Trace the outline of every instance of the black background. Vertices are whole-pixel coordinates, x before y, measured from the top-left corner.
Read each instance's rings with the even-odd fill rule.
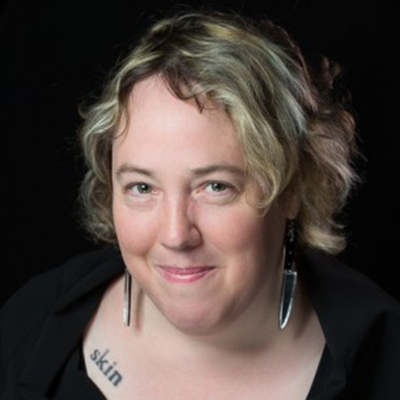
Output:
[[[94,248],[78,225],[76,194],[84,171],[76,143],[76,131],[79,124],[78,105],[89,96],[98,93],[108,71],[117,58],[148,24],[178,2],[149,0],[144,2],[85,0],[11,0],[1,6],[0,47],[0,82],[1,186],[1,228],[2,232],[1,283],[1,302],[32,276],[56,266],[73,255]],[[287,29],[310,57],[323,54],[343,65],[344,75],[341,82],[351,91],[358,126],[359,144],[368,160],[364,168],[365,183],[347,207],[349,246],[340,259],[369,275],[391,294],[400,299],[397,275],[399,245],[399,120],[398,99],[400,87],[400,19],[398,2],[380,1],[267,1],[222,1],[209,3],[223,10],[232,9],[249,16],[267,15]],[[184,1],[185,5],[195,5],[199,2]]]

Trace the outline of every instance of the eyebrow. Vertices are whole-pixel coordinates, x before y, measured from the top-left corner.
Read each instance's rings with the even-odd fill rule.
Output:
[[[142,168],[129,164],[124,163],[118,168],[116,172],[116,176],[118,180],[120,179],[122,175],[129,173],[136,173],[147,176],[152,177],[156,176],[157,175],[153,172],[149,170]]]
[[[241,168],[233,165],[227,164],[213,164],[206,167],[202,167],[189,170],[191,174],[195,177],[201,177],[212,173],[219,172],[228,172],[241,177],[245,176],[245,171]],[[117,169],[116,176],[119,180],[123,174],[136,173],[150,177],[157,177],[157,174],[153,171],[130,164],[124,163]]]
[[[216,172],[227,172],[240,176],[244,176],[245,174],[244,170],[239,167],[228,164],[214,164],[209,166],[201,168],[191,169],[190,171],[194,176],[198,177],[210,174]]]

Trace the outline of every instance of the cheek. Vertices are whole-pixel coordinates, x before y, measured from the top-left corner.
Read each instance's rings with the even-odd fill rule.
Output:
[[[254,210],[237,211],[237,212],[228,213],[220,215],[207,221],[208,228],[207,231],[208,242],[223,256],[231,267],[232,274],[241,274],[245,268],[250,273],[256,274],[260,269],[271,273],[280,266],[283,253],[284,220],[274,213],[262,217],[258,216]]]
[[[206,218],[203,222],[204,232],[211,243],[215,245],[221,251],[242,253],[251,247],[263,240],[262,219],[245,211],[232,210],[231,212],[227,211],[220,212],[210,218]]]
[[[157,234],[155,221],[147,213],[135,213],[120,204],[114,204],[113,209],[114,221],[116,233],[121,250],[131,256],[140,256],[145,254],[152,246],[155,240]]]

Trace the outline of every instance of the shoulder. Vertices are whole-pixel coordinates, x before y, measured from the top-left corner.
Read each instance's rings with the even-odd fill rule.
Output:
[[[353,268],[346,265],[334,257],[318,251],[305,251],[301,259],[302,270],[307,288],[313,298],[315,299],[317,308],[320,302],[325,306],[352,313],[358,311],[373,318],[385,312],[390,312],[398,316],[400,311],[400,303],[386,292],[367,276]]]
[[[335,258],[319,252],[306,252],[302,261],[302,270],[306,287],[318,316],[325,335],[327,344],[335,365],[335,374],[336,384],[343,380],[349,392],[357,394],[354,398],[383,399],[400,398],[400,387],[398,383],[398,372],[400,368],[400,305],[398,301],[389,295],[370,279],[358,271],[347,266]]]
[[[63,299],[68,298],[69,294],[86,281],[103,265],[119,258],[119,253],[113,248],[105,249],[83,254],[75,257],[58,267],[34,277],[8,300],[0,311],[0,348],[2,360],[8,354],[12,354],[13,348],[26,341],[28,337],[34,337],[39,334],[47,317]],[[81,291],[90,290],[89,284]],[[30,334],[35,331],[35,335]]]
[[[59,266],[34,277],[14,294],[10,298],[1,309],[1,317],[5,318],[9,315],[15,316],[15,313],[20,311],[24,313],[24,319],[31,317],[34,310],[40,312],[52,307],[57,300],[64,295],[67,291],[95,269],[102,263],[109,258],[115,255],[115,252],[109,248],[78,255]]]

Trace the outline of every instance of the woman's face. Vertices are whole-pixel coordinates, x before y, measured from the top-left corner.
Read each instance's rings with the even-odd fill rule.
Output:
[[[249,313],[277,314],[281,277],[282,245],[286,215],[276,204],[261,218],[260,212],[251,206],[248,201],[256,192],[253,183],[245,174],[245,163],[232,125],[224,112],[211,104],[200,113],[194,101],[182,101],[174,97],[159,78],[151,77],[137,84],[133,90],[129,106],[130,119],[126,132],[116,139],[113,148],[112,176],[113,180],[113,210],[115,227],[122,255],[128,269],[147,295],[170,323],[182,331],[197,334],[206,334],[220,330]]]

